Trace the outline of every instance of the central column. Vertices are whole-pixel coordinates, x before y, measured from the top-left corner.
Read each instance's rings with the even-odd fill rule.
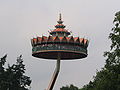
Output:
[[[61,57],[60,59],[60,53],[58,53],[57,61],[55,70],[52,77],[48,87],[46,90],[52,90],[54,86],[56,80],[60,70],[60,61]]]

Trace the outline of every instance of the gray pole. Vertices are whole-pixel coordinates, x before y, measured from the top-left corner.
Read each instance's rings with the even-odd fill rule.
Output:
[[[53,74],[52,78],[47,89],[45,90],[52,90],[54,86],[56,80],[60,70],[60,61],[61,57],[60,59],[60,53],[58,53],[57,61],[55,70]]]

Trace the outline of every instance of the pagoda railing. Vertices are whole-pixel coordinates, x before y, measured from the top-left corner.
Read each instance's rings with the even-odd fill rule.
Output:
[[[74,51],[82,52],[87,53],[87,49],[80,46],[73,45],[75,46],[71,45],[64,45],[54,44],[56,45],[50,44],[45,44],[43,45],[38,45],[34,47],[33,46],[32,52],[33,50],[33,53],[38,51],[49,50],[61,50]]]

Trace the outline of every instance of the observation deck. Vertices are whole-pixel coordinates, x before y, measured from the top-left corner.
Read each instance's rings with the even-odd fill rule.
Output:
[[[57,59],[58,55],[58,53],[59,53],[62,60],[73,59],[79,59],[87,57],[88,53],[87,55],[88,40],[83,38],[75,37],[73,37],[69,31],[64,28],[67,26],[63,25],[63,22],[61,18],[61,14],[60,13],[60,17],[57,25],[55,25],[55,29],[53,31],[49,32],[50,35],[48,37],[44,36],[31,39],[32,49],[32,56],[39,58],[50,59]]]

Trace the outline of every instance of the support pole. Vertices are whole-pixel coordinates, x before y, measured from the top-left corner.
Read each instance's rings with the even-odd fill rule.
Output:
[[[60,53],[58,53],[57,61],[55,70],[52,77],[48,87],[46,90],[52,90],[54,86],[56,80],[60,70],[60,61],[61,57],[60,59]]]

